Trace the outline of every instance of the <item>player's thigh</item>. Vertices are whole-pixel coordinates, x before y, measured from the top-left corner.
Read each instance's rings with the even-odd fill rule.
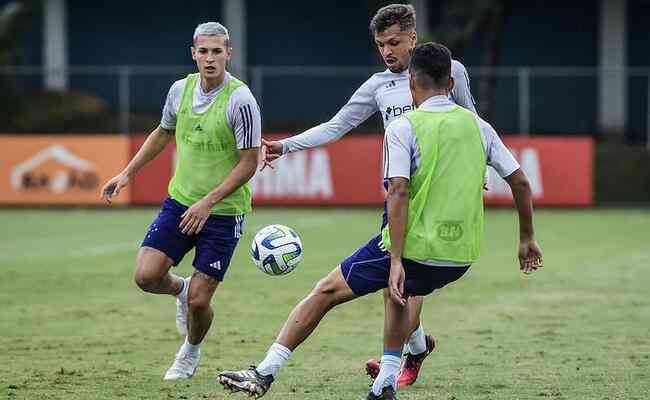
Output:
[[[213,215],[208,218],[203,228],[196,237],[196,253],[193,262],[194,269],[212,278],[219,282],[223,281],[230,264],[241,234],[241,227],[243,223],[243,216],[221,216]]]
[[[390,270],[390,255],[381,248],[381,236],[377,236],[358,249],[341,263],[341,272],[346,283],[357,296],[361,296],[381,290],[387,287]]]
[[[354,299],[358,297],[349,286],[344,278],[340,265],[339,265],[318,282],[312,291],[311,295],[326,298],[327,302],[332,306],[338,305]]]
[[[136,281],[156,281],[165,276],[174,263],[174,261],[164,253],[156,249],[148,247],[141,247],[138,252],[136,259],[135,277]]]
[[[179,228],[181,216],[187,208],[169,197],[164,202],[158,215],[151,224],[143,240],[137,257],[136,268],[136,276],[161,277],[168,272],[170,267],[178,265],[184,256],[194,246],[195,237],[182,234]]]
[[[405,292],[411,296],[425,296],[461,278],[468,270],[470,266],[462,267],[451,267],[431,266],[418,263],[414,261],[405,259],[403,263],[405,270]]]

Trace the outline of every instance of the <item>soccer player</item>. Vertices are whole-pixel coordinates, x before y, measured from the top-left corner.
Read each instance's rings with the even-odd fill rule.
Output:
[[[218,375],[219,382],[229,389],[260,397],[268,391],[278,372],[298,346],[311,334],[325,314],[335,306],[388,287],[390,293],[386,305],[384,337],[384,351],[379,372],[366,399],[394,400],[402,347],[408,335],[408,295],[424,296],[460,278],[478,258],[483,234],[483,187],[486,165],[502,168],[492,157],[492,150],[499,139],[492,127],[475,114],[452,103],[447,97],[453,86],[450,51],[440,44],[428,43],[416,47],[410,62],[410,89],[417,109],[394,121],[387,127],[384,143],[384,177],[388,181],[387,212],[388,223],[379,234],[345,260],[318,283],[311,293],[295,307],[263,361],[256,367],[239,371],[227,371]],[[519,168],[506,178],[514,183],[520,219],[520,270],[529,273],[542,266],[541,254],[533,233],[531,190],[524,173]]]
[[[145,142],[124,170],[106,183],[102,189],[102,197],[109,203],[142,167],[156,156],[175,138],[177,154],[176,170],[168,186],[169,195],[145,236],[136,259],[135,283],[146,292],[176,296],[177,302],[176,326],[185,339],[172,364],[164,376],[164,380],[189,379],[195,373],[200,357],[200,346],[211,325],[213,313],[210,303],[217,287],[222,282],[241,234],[245,214],[251,210],[251,192],[248,182],[256,171],[261,137],[260,115],[257,103],[247,86],[224,70],[232,54],[228,30],[216,21],[198,25],[193,34],[192,59],[196,61],[198,72],[174,83],[170,88],[163,111],[160,125],[152,131]],[[184,279],[170,272],[193,247],[196,251],[193,262],[194,274]]]
[[[354,93],[350,99],[331,120],[290,138],[279,141],[263,141],[262,151],[265,155],[267,163],[285,154],[320,146],[338,139],[379,111],[385,128],[396,118],[415,108],[409,87],[409,76],[408,67],[411,53],[417,42],[415,9],[411,5],[399,4],[392,4],[378,10],[370,23],[370,29],[379,52],[383,59],[387,69],[373,75]],[[435,345],[432,337],[425,334],[420,322],[420,316],[423,298],[419,297],[411,297],[411,313],[410,324],[412,333],[405,347],[406,354],[399,380],[399,385],[408,385],[413,383],[417,377],[424,358],[430,354]],[[469,80],[465,67],[458,61],[452,60],[451,73],[455,84],[449,93],[449,100],[475,113],[475,107],[469,84]],[[492,150],[495,163],[505,163],[504,168],[500,170],[502,178],[508,176],[519,167],[516,163],[509,163],[512,158],[508,150],[497,140]],[[372,378],[378,373],[379,365],[377,360],[368,360],[366,368]]]

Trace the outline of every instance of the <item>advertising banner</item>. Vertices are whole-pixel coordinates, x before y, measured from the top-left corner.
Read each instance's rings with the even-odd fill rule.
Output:
[[[529,138],[518,136],[503,136],[503,140],[520,164],[530,181],[533,197],[534,206],[568,206],[572,207],[589,206],[593,204],[593,170],[594,146],[592,138],[554,137],[541,137]],[[505,181],[499,177],[493,169],[489,168],[490,176],[488,182],[488,189],[485,193],[486,205],[513,205],[512,194],[509,187]]]
[[[167,195],[167,185],[173,173],[175,150],[175,142],[171,141],[160,154],[135,175],[131,185],[131,196],[133,204],[158,204],[162,202]],[[137,135],[131,137],[131,157],[135,155],[146,139],[147,135]]]
[[[256,174],[252,181],[255,205],[313,205],[332,206],[355,205],[381,205],[384,198],[382,179],[381,155],[382,139],[380,135],[358,135],[347,137],[323,147],[285,155],[274,163],[274,168],[267,168]],[[503,136],[504,141],[529,177],[535,206],[590,206],[593,202],[593,143],[592,138]],[[167,194],[167,184],[173,172],[174,148],[172,144],[136,176],[132,189],[132,198],[135,204],[159,204]],[[511,191],[506,183],[489,167],[490,176],[485,197],[487,205],[507,206],[513,204]],[[145,136],[133,137],[131,148],[133,155],[144,141]],[[276,140],[286,135],[264,135],[265,139]]]
[[[122,170],[129,160],[129,139],[123,136],[108,135],[0,135],[0,147],[2,154],[0,158],[0,204],[61,205],[97,204],[101,203],[99,191],[103,183]],[[130,202],[130,194],[127,187],[114,202],[118,204],[126,204]]]

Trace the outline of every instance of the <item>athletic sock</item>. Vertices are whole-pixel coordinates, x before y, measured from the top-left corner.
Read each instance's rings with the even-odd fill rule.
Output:
[[[257,372],[264,376],[269,375],[275,376],[279,370],[291,356],[292,351],[277,342],[271,345],[263,361],[256,368]]]
[[[380,371],[372,385],[372,392],[377,396],[381,395],[381,393],[384,387],[391,386],[395,390],[397,389],[396,380],[400,368],[401,360],[400,354],[398,352],[394,353],[385,352],[381,359],[380,367]]]
[[[425,333],[421,323],[416,330],[412,333],[409,339],[408,344],[410,354],[415,355],[423,353],[427,351],[427,347]]]
[[[180,353],[189,353],[195,355],[200,349],[200,343],[195,345],[189,343],[188,338],[186,335],[185,341],[181,347]]]
[[[176,297],[178,297],[183,294],[184,290],[185,292],[185,287],[187,283],[185,279],[181,278],[180,277],[181,283],[180,289],[177,294],[176,292]]]

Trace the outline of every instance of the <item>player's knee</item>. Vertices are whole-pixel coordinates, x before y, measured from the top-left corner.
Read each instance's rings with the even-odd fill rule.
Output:
[[[336,288],[333,282],[327,277],[318,281],[312,291],[312,294],[322,296],[331,296],[335,294]]]
[[[159,282],[158,283],[158,278],[148,274],[138,271],[134,275],[134,280],[137,286],[141,289],[146,292],[150,292],[154,290],[158,286]]]
[[[191,312],[198,311],[202,311],[208,309],[210,306],[210,297],[202,293],[195,293],[190,295],[188,298],[188,306]]]

